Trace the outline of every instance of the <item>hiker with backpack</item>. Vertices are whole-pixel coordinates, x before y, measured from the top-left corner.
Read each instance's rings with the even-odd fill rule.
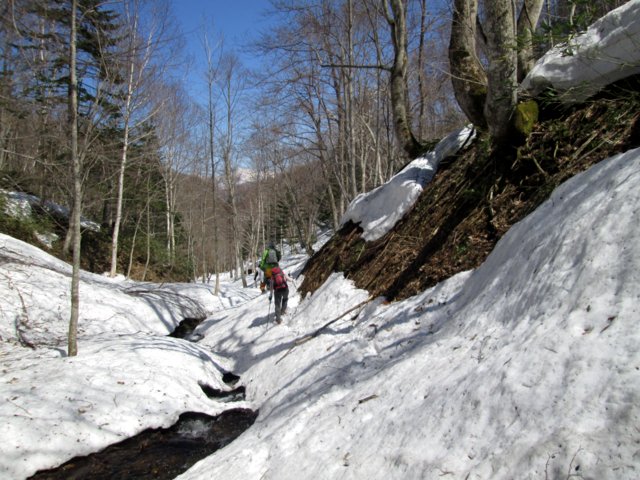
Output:
[[[280,260],[281,256],[280,252],[276,248],[274,242],[270,242],[264,252],[262,256],[259,264],[259,268],[264,272],[264,280],[261,284],[261,292],[264,293],[265,289],[265,282],[267,287],[270,281],[273,267],[277,266]]]
[[[275,309],[276,321],[279,325],[282,321],[282,315],[286,313],[289,291],[287,281],[292,279],[277,265],[272,267],[270,272],[271,278],[269,283],[270,287],[270,295],[269,299],[270,301],[273,294]]]

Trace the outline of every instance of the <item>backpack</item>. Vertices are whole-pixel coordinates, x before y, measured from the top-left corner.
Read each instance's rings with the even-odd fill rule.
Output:
[[[278,257],[277,251],[274,249],[269,249],[267,256],[266,263],[269,264],[277,264],[279,260]]]
[[[274,267],[271,271],[271,278],[272,282],[273,290],[280,290],[288,288],[288,286],[285,278],[284,273],[279,267]]]

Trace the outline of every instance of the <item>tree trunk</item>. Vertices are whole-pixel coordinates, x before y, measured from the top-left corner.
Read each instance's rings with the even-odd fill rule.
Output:
[[[175,257],[175,249],[176,245],[175,234],[175,220],[176,210],[175,206],[176,202],[176,174],[172,169],[170,161],[169,163],[164,169],[164,174],[163,178],[165,186],[166,224],[166,229],[167,241],[166,245],[168,258],[171,265],[174,265]],[[169,157],[174,153],[169,149]]]
[[[419,138],[425,138],[426,131],[424,123],[426,99],[428,94],[426,90],[424,68],[424,58],[425,54],[424,49],[424,41],[426,33],[426,14],[427,10],[426,5],[426,0],[420,0],[421,17],[420,18],[420,31],[418,53],[418,91],[419,95],[418,130]]]
[[[145,210],[143,209],[138,215],[135,226],[131,242],[131,246],[129,254],[129,258],[127,270],[126,274],[126,278],[129,279],[130,277],[133,264],[133,260],[135,252],[136,242],[137,236],[140,226]],[[149,209],[149,204],[148,200],[145,209]]]
[[[533,67],[535,62],[535,57],[533,49],[533,34],[537,26],[542,10],[544,4],[544,0],[525,0],[524,4],[518,17],[517,29],[518,33],[518,42],[520,46],[518,53],[518,71],[517,78],[519,84],[522,81]]]
[[[456,100],[467,117],[474,125],[480,128],[487,127],[484,115],[484,109],[487,93],[487,78],[476,52],[477,19],[478,5],[477,0],[454,0],[454,6],[451,33],[449,47],[449,56],[453,87]]]
[[[408,104],[408,83],[407,76],[408,64],[406,14],[402,0],[385,0],[385,12],[387,21],[391,29],[391,35],[394,51],[394,60],[390,77],[390,91],[394,123],[397,137],[401,146],[410,158],[415,158],[419,155],[421,148],[420,144],[412,132]],[[389,1],[393,16],[388,13]]]
[[[486,32],[488,43],[488,55],[489,63],[487,73],[488,87],[484,110],[484,115],[491,136],[498,141],[505,139],[510,130],[512,117],[517,101],[517,58],[515,24],[515,15],[512,0],[490,0],[485,3],[487,22]]]
[[[355,145],[354,106],[353,70],[349,67],[342,70],[344,74],[345,84],[345,101],[346,123],[345,141],[347,142],[347,153],[350,170],[351,194],[353,199],[357,196],[359,192],[357,177]],[[352,10],[353,4],[353,0],[347,0],[347,65],[353,65],[353,14]]]
[[[82,193],[80,159],[78,153],[78,88],[76,68],[76,49],[77,31],[76,22],[77,0],[72,0],[71,9],[70,34],[69,91],[69,120],[71,143],[71,161],[73,169],[73,206],[69,229],[73,231],[72,238],[73,257],[72,268],[71,299],[71,308],[68,338],[68,356],[77,356],[77,333],[79,314],[79,287],[81,243],[81,215]]]
[[[375,157],[374,168],[374,178],[373,187],[378,186],[384,183],[385,179],[382,170],[381,139],[381,134],[383,113],[379,111],[375,111],[375,134],[367,122],[365,125],[371,134],[374,145],[374,153]],[[375,48],[376,56],[376,62],[379,66],[383,64],[383,59],[381,43],[375,21],[372,17],[370,10],[365,2],[365,6],[372,33],[372,37]],[[382,108],[383,103],[382,99],[383,83],[382,79],[383,69],[376,69],[376,81],[375,85],[376,97],[376,104],[378,108]]]
[[[206,74],[208,93],[208,149],[211,174],[212,208],[213,238],[213,250],[212,254],[213,260],[213,267],[215,278],[214,295],[218,295],[220,287],[219,246],[218,215],[217,212],[217,178],[216,173],[217,167],[215,159],[215,125],[216,121],[215,114],[215,108],[213,98],[213,90],[216,73],[216,69],[214,65],[212,53],[206,34],[203,40],[207,62],[207,69]]]
[[[150,263],[151,253],[151,231],[150,208],[147,208],[146,213],[146,224],[147,228],[146,237],[146,254],[145,263],[142,275],[141,281],[145,281],[148,269]]]
[[[120,226],[122,219],[124,188],[124,179],[126,167],[129,142],[129,121],[130,115],[129,110],[133,93],[132,89],[133,73],[134,64],[132,59],[130,66],[127,91],[125,103],[124,128],[123,143],[121,153],[120,164],[117,187],[116,213],[112,237],[110,277],[115,277],[117,269],[117,259]]]

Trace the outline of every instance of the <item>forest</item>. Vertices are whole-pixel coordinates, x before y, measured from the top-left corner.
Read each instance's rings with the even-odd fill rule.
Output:
[[[640,404],[637,308],[640,261],[640,0],[444,0],[264,0],[266,24],[239,49],[202,14],[197,30],[179,23],[187,0],[4,0],[0,5],[0,353],[0,477],[34,479],[85,478],[279,479],[322,478],[637,479]],[[281,247],[274,259],[287,286],[277,291],[266,276],[253,276],[258,255],[273,242]],[[201,54],[191,56],[195,37]]]
[[[515,5],[505,0],[430,2],[423,0],[271,0],[266,11],[274,25],[248,47],[264,59],[259,69],[246,66],[215,29],[204,26],[198,34],[206,63],[203,76],[191,75],[183,50],[185,37],[166,2],[138,0],[8,0],[0,5],[0,189],[34,194],[43,204],[29,225],[0,216],[1,231],[37,243],[37,231],[55,231],[58,235],[50,251],[87,269],[142,280],[208,280],[225,271],[238,274],[252,268],[258,253],[268,241],[285,241],[310,254],[318,229],[339,229],[342,214],[353,198],[378,186],[452,130],[470,122],[487,133],[497,146],[511,139],[518,98],[516,86],[544,50],[569,39],[607,11],[624,3],[617,0],[526,0]],[[44,207],[49,201],[69,208],[71,215],[61,216]],[[188,86],[198,82],[207,94],[194,99]],[[81,217],[100,224],[99,232],[81,227]]]

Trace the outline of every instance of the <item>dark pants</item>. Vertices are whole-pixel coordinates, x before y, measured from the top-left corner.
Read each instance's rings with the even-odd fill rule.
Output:
[[[288,298],[289,291],[288,288],[278,290],[274,290],[275,311],[276,319],[277,323],[281,323],[281,318],[282,314],[286,313]]]

